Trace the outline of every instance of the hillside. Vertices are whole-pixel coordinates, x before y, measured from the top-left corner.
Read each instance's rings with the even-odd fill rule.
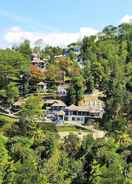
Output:
[[[132,24],[122,24],[118,26],[107,26],[101,32],[94,36],[85,37],[82,41],[71,44],[65,48],[55,47],[48,46],[44,48],[38,47],[32,48],[30,42],[26,40],[18,46],[8,49],[0,49],[0,184],[132,184],[132,76]]]

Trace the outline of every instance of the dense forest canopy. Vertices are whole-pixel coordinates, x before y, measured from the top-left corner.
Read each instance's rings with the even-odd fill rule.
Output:
[[[77,56],[70,47],[76,45],[76,43],[69,46],[70,52],[69,56],[64,56],[58,59],[54,56],[59,55],[64,55],[64,49],[59,48],[47,47],[45,49],[39,48],[32,49],[29,42],[26,41],[19,46],[11,49],[0,49],[0,109],[3,113],[0,113],[0,184],[131,184],[132,182],[132,89],[132,25],[128,24],[122,24],[117,27],[113,26],[106,26],[103,31],[95,36],[85,37],[81,43],[77,43],[77,47],[80,47],[81,68],[76,58]],[[31,84],[35,86],[36,82],[47,79],[53,81],[62,80],[62,73],[64,73],[66,79],[70,80],[70,86],[68,89],[67,103],[71,104],[73,103],[77,105],[79,101],[85,93],[90,93],[95,89],[103,91],[105,96],[101,98],[105,103],[105,112],[103,118],[97,122],[97,127],[106,132],[105,137],[100,139],[94,139],[90,132],[82,141],[78,136],[72,133],[65,137],[63,141],[59,138],[56,126],[45,127],[43,123],[37,120],[39,117],[44,115],[42,111],[43,107],[41,96],[36,95],[32,95]],[[31,67],[32,52],[39,53],[40,58],[44,58],[48,59],[48,65],[47,70],[43,72]],[[21,97],[25,100],[17,117],[8,117],[3,115],[7,108],[10,112],[15,101]],[[20,92],[22,86],[23,93]]]

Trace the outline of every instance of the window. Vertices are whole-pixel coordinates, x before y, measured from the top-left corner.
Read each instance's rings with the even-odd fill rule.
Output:
[[[73,115],[73,112],[71,110],[70,115]]]
[[[64,121],[68,121],[68,117],[63,118],[66,120]]]
[[[82,116],[85,116],[87,114],[84,112],[82,112]]]
[[[77,115],[77,112],[75,111],[73,111],[73,115]]]
[[[79,111],[78,114],[80,117],[82,113]]]
[[[65,111],[65,115],[68,115],[68,111]]]

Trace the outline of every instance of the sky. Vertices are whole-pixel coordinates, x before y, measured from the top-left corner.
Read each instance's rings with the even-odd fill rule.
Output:
[[[0,3],[0,47],[5,47],[10,46],[14,44],[18,44],[25,39],[29,39],[31,41],[32,45],[36,44],[41,45],[46,45],[48,44],[54,46],[65,46],[70,43],[81,39],[85,36],[93,35],[102,30],[104,26],[111,25],[118,25],[123,22],[127,22],[128,23],[132,22],[132,0],[1,0]]]

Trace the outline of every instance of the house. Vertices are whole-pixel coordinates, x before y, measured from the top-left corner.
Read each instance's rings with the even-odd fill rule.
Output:
[[[73,43],[69,45],[68,44],[67,49],[64,50],[64,56],[68,56],[70,52],[71,51],[75,53],[73,54],[80,55],[81,49],[81,44],[80,43],[76,44],[77,43]]]
[[[63,110],[59,108],[61,107],[65,107],[66,106],[63,101],[55,99],[45,99],[44,104],[46,108],[46,110],[49,110],[53,112],[54,111],[61,110]]]
[[[57,91],[57,92],[60,97],[65,96],[67,95],[67,91],[64,86],[65,85],[59,85]]]
[[[43,82],[41,82],[37,84],[37,91],[41,93],[42,92],[46,92],[47,90],[47,83]]]
[[[59,100],[47,100],[45,101],[46,109],[46,113],[48,118],[55,122],[60,123],[64,123],[65,112],[64,112],[66,107],[65,103],[63,101]]]
[[[65,112],[65,121],[72,121],[70,122],[74,121],[78,122],[82,124],[87,123],[89,119],[98,119],[102,118],[104,111],[102,108],[93,108],[89,106],[80,106],[72,105],[68,107],[66,107]]]
[[[42,60],[35,54],[34,56],[33,54],[32,65],[33,65],[41,69],[45,69],[47,67],[48,59],[44,59]]]
[[[91,121],[102,118],[102,117],[104,113],[104,108],[101,106],[95,106],[95,103],[94,106],[90,104],[91,105],[79,106],[73,105],[73,104],[67,107],[63,101],[59,100],[48,100],[45,102],[47,105],[47,114],[51,116],[54,121],[58,123],[60,122],[59,120],[61,120],[61,123],[63,122],[64,124],[64,120],[67,121],[72,122],[76,122],[82,124],[86,123],[90,120]]]
[[[58,100],[58,101],[52,104],[51,107],[51,111],[54,112],[60,111],[63,110],[64,111],[66,107],[65,103],[60,100]]]
[[[45,103],[47,104],[47,112],[48,114],[52,114],[52,118],[54,115],[54,120],[60,122],[57,120],[61,120],[61,122],[67,121],[72,122],[76,122],[82,124],[86,123],[90,121],[90,122],[94,121],[98,119],[101,119],[104,113],[104,102],[98,97],[102,97],[104,96],[103,92],[101,92],[97,90],[96,90],[91,94],[85,94],[81,101],[79,102],[79,106],[74,105],[66,106],[66,105],[63,101],[54,99],[47,100]]]
[[[44,105],[46,106],[46,110],[47,110],[53,113],[59,111],[64,110],[66,106],[64,102],[60,100],[54,99],[47,99],[46,101],[45,99]]]

